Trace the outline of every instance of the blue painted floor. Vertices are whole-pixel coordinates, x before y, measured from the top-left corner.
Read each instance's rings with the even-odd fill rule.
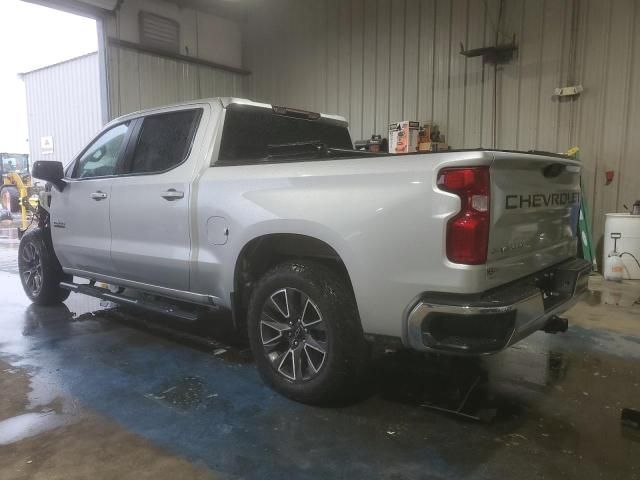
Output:
[[[85,478],[77,472],[91,472],[92,478],[145,478],[144,473],[156,467],[152,478],[290,478],[295,479],[362,478],[419,479],[424,478],[489,479],[579,478],[640,479],[640,432],[620,426],[620,408],[640,408],[640,306],[633,304],[640,291],[633,283],[618,293],[619,305],[605,302],[611,293],[603,285],[570,315],[573,324],[568,334],[554,336],[539,333],[506,352],[484,360],[455,360],[393,352],[380,357],[360,402],[340,408],[314,408],[291,402],[268,389],[257,375],[246,347],[230,332],[229,319],[220,314],[188,327],[172,320],[113,309],[93,299],[73,294],[63,307],[45,308],[31,305],[23,293],[10,260],[16,245],[0,245],[0,400],[0,478],[54,478]],[[82,444],[82,457],[76,448],[62,448],[71,441]],[[442,411],[459,409],[467,417]]]

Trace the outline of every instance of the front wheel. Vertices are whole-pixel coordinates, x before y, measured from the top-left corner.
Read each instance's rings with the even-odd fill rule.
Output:
[[[70,281],[73,277],[64,273],[53,250],[50,238],[45,231],[39,228],[35,228],[26,232],[20,242],[18,253],[18,262],[19,272],[23,288],[28,297],[36,304],[43,305],[51,305],[63,302],[70,294],[69,290],[62,289],[59,285],[61,281]]]
[[[342,276],[321,264],[307,261],[283,263],[266,273],[257,284],[251,296],[248,314],[248,325],[250,344],[259,371],[264,380],[276,390],[292,399],[306,403],[321,404],[340,402],[353,393],[353,388],[361,378],[368,362],[369,349],[364,337],[353,295]]]

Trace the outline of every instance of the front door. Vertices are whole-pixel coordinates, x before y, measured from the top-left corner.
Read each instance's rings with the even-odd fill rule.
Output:
[[[187,108],[145,116],[140,126],[135,145],[129,148],[122,175],[114,179],[111,191],[111,230],[112,234],[111,255],[118,278],[178,290],[189,290],[191,239],[190,207],[191,185],[198,162],[192,147],[202,112],[201,108]]]
[[[51,230],[57,256],[63,268],[106,275],[113,274],[113,264],[111,260],[110,202],[112,182],[125,148],[129,135],[130,126],[128,122],[113,126],[93,141],[76,160],[69,170],[65,188],[62,192],[52,189]]]

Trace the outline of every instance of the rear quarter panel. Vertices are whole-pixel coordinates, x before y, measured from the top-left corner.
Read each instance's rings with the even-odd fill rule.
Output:
[[[459,210],[459,197],[437,190],[435,172],[448,165],[485,165],[491,162],[491,154],[487,152],[456,152],[438,154],[243,166],[221,166],[204,169],[194,193],[196,235],[192,287],[200,293],[213,294],[228,302],[233,286],[236,261],[243,247],[254,238],[273,233],[293,233],[314,237],[332,246],[340,256],[348,270],[365,332],[402,337],[404,311],[417,295],[424,291],[465,292],[482,291],[486,282],[486,268],[482,266],[467,266],[452,264],[446,259],[444,244],[446,221]],[[222,218],[230,231],[225,245],[214,245],[207,239],[206,224],[211,217]]]

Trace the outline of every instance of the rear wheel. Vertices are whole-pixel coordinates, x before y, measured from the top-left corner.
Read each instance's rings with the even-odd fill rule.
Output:
[[[19,208],[19,194],[18,190],[15,186],[11,185],[6,185],[1,187],[0,188],[0,205],[5,209],[13,213],[18,212]]]
[[[368,363],[369,349],[364,337],[351,290],[339,274],[319,263],[302,261],[283,263],[266,273],[257,284],[251,296],[248,315],[249,339],[258,369],[264,380],[276,390],[288,397],[305,403],[324,404],[343,401],[353,392]]]
[[[18,262],[19,272],[23,288],[28,297],[36,304],[45,305],[51,305],[63,302],[70,294],[69,290],[62,289],[59,285],[61,281],[70,281],[72,277],[64,273],[55,255],[48,232],[35,228],[26,232],[21,240],[18,253]]]

